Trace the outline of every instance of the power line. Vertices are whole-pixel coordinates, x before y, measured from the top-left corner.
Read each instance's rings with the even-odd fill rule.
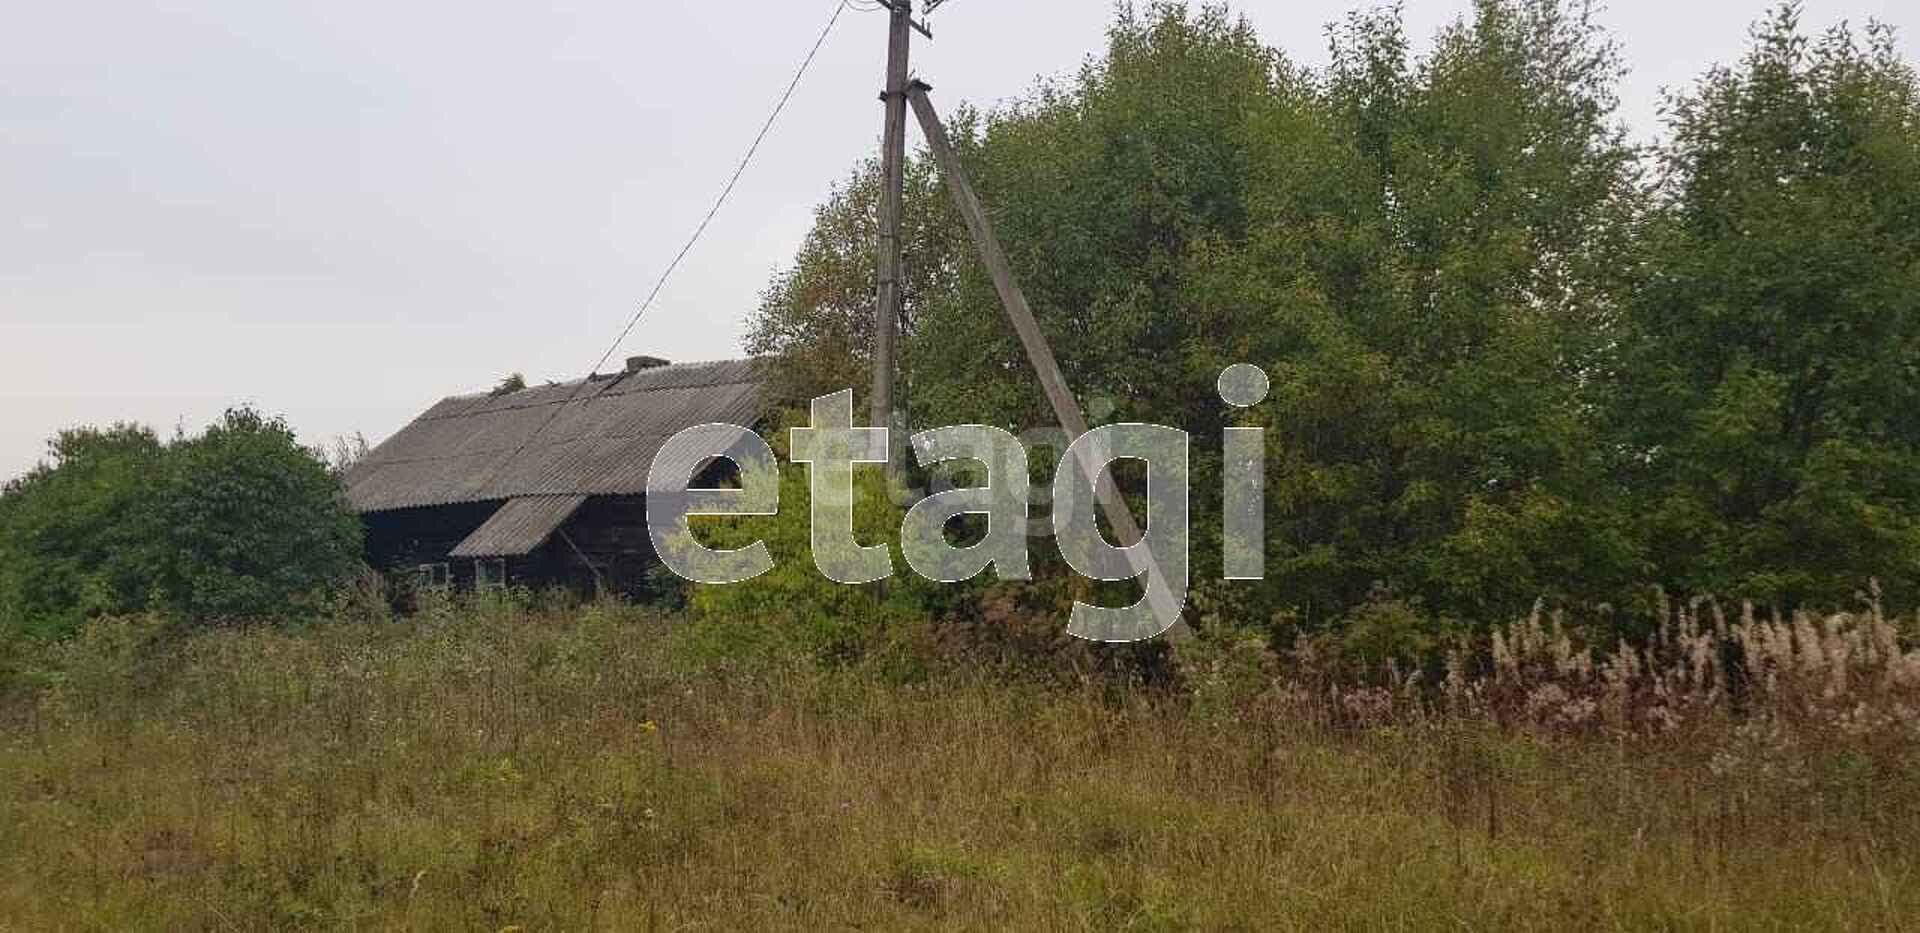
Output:
[[[717,199],[686,243],[662,273],[649,294],[613,343],[588,372],[597,372],[615,353],[657,298],[667,281],[703,235],[721,208],[731,195],[824,44],[848,6],[847,0],[837,0],[834,11]]]
[[[611,358],[655,301],[676,269],[702,237],[716,215],[731,195],[829,36],[848,6],[847,0],[836,0],[834,12],[820,33],[713,205],[675,257],[664,270],[648,295],[615,340],[564,401],[556,405],[540,427],[527,435],[516,447],[512,454],[500,460],[495,472],[515,460],[533,440],[542,434],[568,405],[577,400],[581,392],[593,381],[591,377]]]

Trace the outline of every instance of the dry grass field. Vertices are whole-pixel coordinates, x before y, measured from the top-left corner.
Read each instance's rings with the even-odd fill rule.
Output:
[[[1774,628],[1793,663],[1732,693],[1710,686],[1716,661],[1671,640],[1681,659],[1664,675],[1583,659],[1537,623],[1508,630],[1482,678],[1426,689],[1407,681],[1351,690],[1261,674],[1252,685],[1216,658],[1175,686],[1141,690],[953,671],[906,679],[865,669],[697,664],[675,653],[674,620],[592,606],[550,615],[503,607],[405,623],[333,623],[302,630],[161,634],[151,622],[97,624],[79,641],[17,663],[0,728],[0,928],[13,929],[976,929],[1906,929],[1920,923],[1920,797],[1914,785],[1914,728],[1904,706],[1911,662],[1870,619]]]

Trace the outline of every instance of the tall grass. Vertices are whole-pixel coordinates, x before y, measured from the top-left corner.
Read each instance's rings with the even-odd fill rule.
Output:
[[[487,929],[996,928],[1907,928],[1920,913],[1920,792],[1914,787],[1916,658],[1878,613],[1778,621],[1681,611],[1652,643],[1592,655],[1545,615],[1514,624],[1434,677],[1407,673],[1359,684],[1253,644],[1184,648],[1168,686],[1140,691],[1089,677],[1075,685],[952,668],[912,679],[862,666],[692,664],[674,650],[676,620],[610,607],[537,611],[496,604],[391,623],[333,622],[302,631],[217,631],[182,637],[147,619],[97,624],[78,640],[34,657],[0,713],[0,928],[235,928],[326,926]]]

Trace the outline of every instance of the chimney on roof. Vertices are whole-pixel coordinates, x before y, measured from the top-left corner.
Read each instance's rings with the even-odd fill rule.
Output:
[[[625,367],[625,373],[632,374],[646,370],[670,365],[670,361],[662,358],[644,355],[627,357]]]

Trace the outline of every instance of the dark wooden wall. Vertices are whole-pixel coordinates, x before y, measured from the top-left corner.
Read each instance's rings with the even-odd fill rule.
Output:
[[[421,564],[448,563],[455,587],[470,588],[474,582],[474,566],[471,560],[452,560],[448,555],[456,546],[489,518],[501,506],[500,502],[480,502],[372,513],[362,515],[366,536],[366,550],[369,563],[383,572],[396,576],[409,574]]]
[[[658,561],[648,534],[643,496],[592,497],[554,534],[531,554],[506,559],[507,583],[531,588],[566,587],[586,596],[604,589],[610,593],[641,601],[656,596],[658,580],[649,574]],[[422,564],[447,564],[454,587],[468,590],[476,584],[476,561],[449,557],[450,552],[499,508],[500,502],[484,502],[366,514],[368,562],[391,575],[410,575]]]
[[[658,562],[647,528],[643,496],[591,497],[542,547],[522,561],[529,586],[533,580],[569,586],[583,593],[593,593],[598,585],[613,594],[641,601],[653,595],[649,587],[649,572]]]

